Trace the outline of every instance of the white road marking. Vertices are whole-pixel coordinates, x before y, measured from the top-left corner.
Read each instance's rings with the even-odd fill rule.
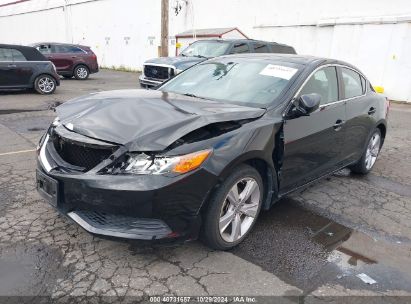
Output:
[[[31,152],[35,152],[37,150],[35,149],[32,149],[28,150],[14,151],[12,152],[0,153],[0,156],[4,156],[9,155],[18,154]]]

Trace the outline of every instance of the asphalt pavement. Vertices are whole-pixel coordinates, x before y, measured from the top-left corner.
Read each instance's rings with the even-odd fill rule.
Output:
[[[210,250],[197,241],[170,247],[152,247],[130,242],[109,241],[92,236],[59,214],[35,192],[36,145],[39,139],[55,116],[54,107],[74,97],[98,91],[138,88],[138,73],[103,70],[86,81],[63,79],[55,95],[43,96],[30,91],[16,92],[0,92],[0,227],[0,302],[7,296],[25,296],[28,302],[38,300],[37,296],[47,296],[57,301],[85,299],[101,296],[100,301],[125,301],[157,296],[163,301],[176,302],[174,298],[160,298],[167,296],[192,296],[191,300],[205,302],[207,298],[194,298],[201,296],[229,296],[231,301],[242,302],[237,296],[247,296],[259,302],[275,300],[283,303],[352,302],[369,302],[394,300],[398,303],[411,303],[411,105],[392,104],[386,141],[380,156],[371,174],[365,177],[354,175],[346,169],[280,201],[271,210],[262,213],[252,233],[242,244],[227,253]]]

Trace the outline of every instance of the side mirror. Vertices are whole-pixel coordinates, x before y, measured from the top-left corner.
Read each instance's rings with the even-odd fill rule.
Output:
[[[297,99],[294,102],[289,114],[289,118],[296,118],[302,116],[308,116],[313,112],[318,109],[321,101],[321,97],[320,95],[316,93],[311,93],[313,94],[308,94],[302,95]]]

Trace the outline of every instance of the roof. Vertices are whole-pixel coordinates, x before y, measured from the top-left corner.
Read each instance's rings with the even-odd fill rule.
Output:
[[[27,60],[32,61],[48,61],[38,50],[32,47],[28,46],[17,45],[5,44],[0,44],[0,48],[15,49],[19,50],[25,57]]]
[[[212,39],[202,40],[200,39],[194,42],[201,41],[219,41],[238,42],[255,42],[265,44],[269,44],[281,46],[292,47],[292,46],[286,44],[270,41],[259,40],[246,38],[215,38],[217,39]]]
[[[241,34],[246,38],[248,38],[244,33],[237,28],[235,27],[229,27],[225,28],[216,28],[200,29],[190,30],[177,34],[176,37],[182,38],[193,37],[195,32],[196,37],[219,37],[223,35],[232,31],[237,31]]]
[[[303,65],[308,65],[315,62],[331,61],[336,62],[336,60],[329,59],[318,57],[306,55],[287,54],[267,53],[246,53],[242,54],[238,54],[228,55],[213,58],[217,60],[220,58],[230,57],[243,58],[256,58],[264,60],[271,60],[279,62],[285,62],[298,64]]]
[[[58,45],[69,46],[84,47],[89,48],[89,46],[77,44],[70,43],[56,42],[38,42],[30,44],[30,46],[46,45],[49,44]]]

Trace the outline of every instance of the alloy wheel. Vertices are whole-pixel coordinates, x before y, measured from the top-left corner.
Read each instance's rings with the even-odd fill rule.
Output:
[[[367,170],[370,170],[373,166],[378,156],[381,144],[381,138],[379,134],[378,133],[374,133],[370,140],[368,145],[367,147],[365,159],[365,166]]]
[[[88,72],[86,68],[84,67],[79,67],[78,69],[77,67],[76,73],[79,78],[84,79],[88,76]]]
[[[53,91],[55,86],[54,81],[49,77],[45,76],[45,77],[40,78],[38,82],[38,86],[41,91],[45,93],[49,93]]]
[[[249,178],[244,178],[235,183],[230,190],[227,195],[222,206],[219,222],[219,226],[220,234],[223,240],[230,243],[235,242],[244,236],[250,229],[256,218],[258,212],[260,199],[260,188],[257,182],[254,178],[248,177]]]

